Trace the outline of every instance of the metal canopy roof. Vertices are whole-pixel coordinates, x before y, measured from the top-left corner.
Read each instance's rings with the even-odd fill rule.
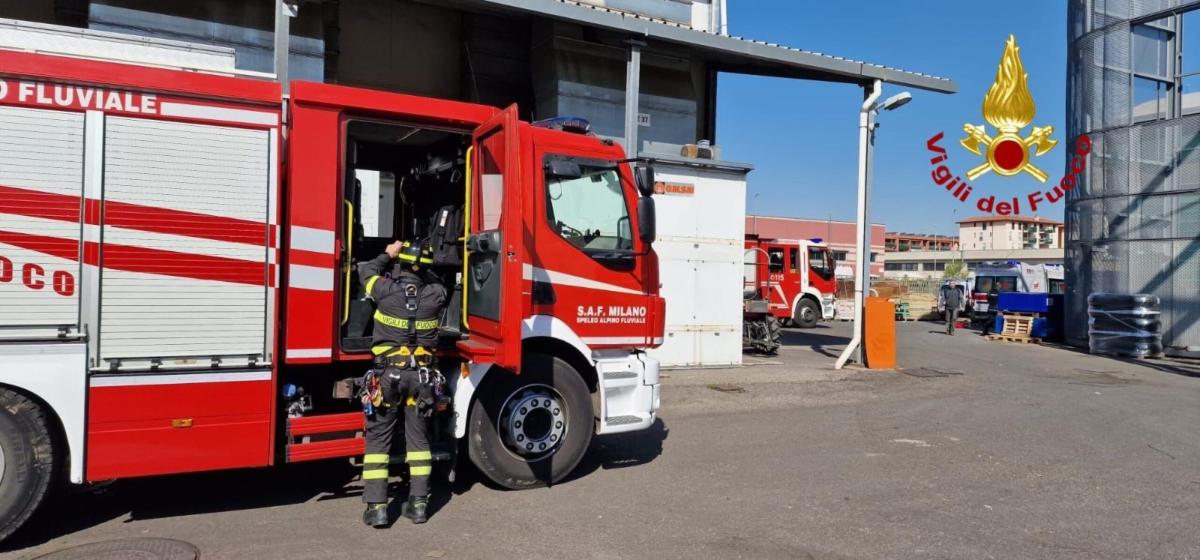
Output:
[[[908,71],[770,43],[700,31],[675,23],[568,0],[473,0],[478,4],[550,17],[691,47],[725,71],[741,73],[819,80],[864,83],[878,79],[888,83],[942,93],[954,93],[958,88],[953,81],[946,78]]]

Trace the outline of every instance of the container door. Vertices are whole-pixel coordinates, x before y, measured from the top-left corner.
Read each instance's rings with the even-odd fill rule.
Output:
[[[528,262],[523,236],[522,203],[523,190],[520,183],[520,149],[517,109],[514,104],[475,130],[472,169],[467,268],[465,295],[471,346],[485,345],[495,352],[494,363],[515,372],[519,370],[521,358],[521,324],[524,308],[522,264]]]

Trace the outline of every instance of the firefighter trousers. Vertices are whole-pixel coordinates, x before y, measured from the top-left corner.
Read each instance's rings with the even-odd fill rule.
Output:
[[[389,368],[380,377],[380,387],[383,393],[383,404],[374,408],[373,413],[366,416],[365,449],[363,463],[364,503],[385,503],[388,498],[389,461],[397,422],[402,413],[406,448],[406,462],[409,468],[410,480],[410,497],[426,497],[429,493],[429,478],[432,468],[432,458],[428,436],[428,421],[419,410],[416,402],[422,381],[418,370]]]

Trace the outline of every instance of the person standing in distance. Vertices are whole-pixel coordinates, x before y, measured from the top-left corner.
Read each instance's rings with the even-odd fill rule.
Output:
[[[955,325],[962,301],[962,293],[957,287],[957,282],[951,279],[943,289],[944,312],[947,325],[947,335],[953,336],[955,332]]]

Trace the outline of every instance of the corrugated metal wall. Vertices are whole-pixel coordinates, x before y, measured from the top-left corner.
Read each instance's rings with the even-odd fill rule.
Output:
[[[1153,293],[1162,298],[1164,342],[1168,349],[1200,351],[1200,127],[1200,115],[1133,123],[1133,36],[1130,21],[1162,15],[1161,28],[1172,32],[1179,29],[1179,17],[1169,11],[1183,3],[1177,0],[1072,0],[1069,6],[1068,138],[1087,133],[1092,141],[1091,160],[1077,188],[1067,194],[1067,340],[1080,345],[1087,343],[1086,297],[1093,292]],[[1068,150],[1068,167],[1074,151]]]

